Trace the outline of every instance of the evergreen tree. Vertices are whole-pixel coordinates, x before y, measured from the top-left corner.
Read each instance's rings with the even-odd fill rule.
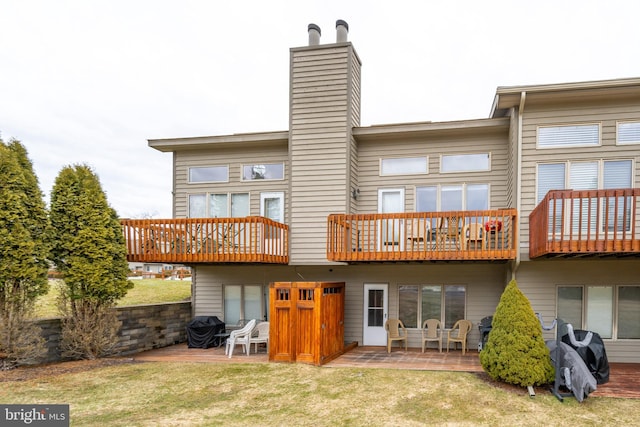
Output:
[[[0,138],[0,341],[0,364],[6,368],[36,360],[45,350],[39,329],[29,320],[33,312],[33,306],[36,298],[48,291],[47,270],[47,248],[46,244],[47,214],[41,191],[26,150],[19,141],[13,140],[6,144]]]
[[[126,279],[129,271],[124,238],[117,214],[109,205],[98,178],[87,165],[77,165],[63,168],[56,179],[51,196],[50,218],[54,236],[51,253],[51,258],[64,279],[64,288],[59,306],[63,317],[63,353],[69,357],[93,358],[108,354],[117,340],[113,305],[134,285]]]
[[[551,363],[549,351],[546,346],[542,336],[542,328],[527,298],[518,288],[515,280],[512,280],[505,289],[496,310],[486,345],[480,353],[480,361],[485,371],[494,379],[521,386],[530,386],[548,384],[554,380],[554,369]]]

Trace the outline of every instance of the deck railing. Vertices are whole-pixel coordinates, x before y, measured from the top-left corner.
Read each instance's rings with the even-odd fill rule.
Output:
[[[271,263],[288,264],[288,226],[263,217],[244,217],[242,218],[192,218],[170,219],[125,219],[121,221],[126,241],[128,261],[140,262],[182,263],[186,264],[199,263]]]
[[[626,189],[590,190],[551,190],[529,215],[530,258],[546,256],[623,255],[640,255],[640,220],[637,215],[640,210],[640,188],[630,188]]]
[[[327,250],[327,258],[332,261],[353,262],[390,261],[484,260],[502,261],[516,258],[515,238],[517,229],[517,214],[515,209],[497,209],[499,210],[402,213],[384,214],[359,214],[355,215],[333,214],[328,217]]]

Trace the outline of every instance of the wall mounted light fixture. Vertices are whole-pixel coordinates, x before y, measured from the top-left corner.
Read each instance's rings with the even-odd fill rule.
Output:
[[[360,193],[360,190],[357,188],[352,188],[351,194],[353,198],[353,199],[357,200],[358,197]]]

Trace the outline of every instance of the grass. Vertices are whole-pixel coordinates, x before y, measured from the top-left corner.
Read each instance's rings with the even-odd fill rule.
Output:
[[[561,425],[602,426],[634,425],[640,417],[640,407],[637,400],[596,397],[586,399],[582,404],[570,398],[561,403],[550,394],[539,394],[534,398],[493,387],[472,374],[464,373],[371,369],[318,367],[299,364],[252,364],[158,363],[125,364],[19,382],[4,383],[0,390],[0,402],[7,404],[70,404],[71,424],[75,426],[206,426],[210,425],[243,426],[247,425],[266,426],[294,425],[298,426],[373,425],[389,426],[450,425],[467,426],[492,425],[545,426]]]
[[[191,281],[187,280],[138,279],[130,281],[134,284],[134,288],[130,289],[125,297],[118,302],[117,306],[125,306],[183,301],[191,296]],[[47,295],[42,296],[36,301],[35,314],[38,318],[54,317],[58,316],[57,303],[61,281],[57,280],[50,280],[50,289]]]

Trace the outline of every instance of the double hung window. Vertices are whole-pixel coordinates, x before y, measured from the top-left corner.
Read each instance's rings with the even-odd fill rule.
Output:
[[[538,204],[550,190],[559,189],[586,190],[601,189],[632,188],[633,161],[629,160],[600,160],[585,162],[569,162],[538,164],[536,197]],[[563,207],[563,200],[554,200],[549,207],[549,231],[560,232],[563,214],[571,214],[572,223],[565,226],[576,230],[594,229],[598,226],[596,218],[600,217],[600,226],[602,230],[611,231],[620,231],[629,229],[631,222],[631,201],[621,197],[610,197],[600,201],[602,212],[597,216],[598,200],[591,200],[587,198],[574,199],[572,203],[573,207]]]
[[[434,318],[440,320],[442,324],[446,328],[451,328],[457,320],[464,319],[466,311],[466,287],[463,285],[423,285],[399,285],[399,317],[407,328],[420,328],[425,320]]]
[[[264,319],[264,313],[266,313],[265,304],[266,300],[262,285],[224,285],[224,320],[227,325],[235,325],[241,319],[256,319],[260,320]]]
[[[571,323],[574,329],[583,329],[596,332],[604,339],[640,339],[640,286],[628,285],[621,285],[617,286],[605,285],[581,286],[558,286],[557,291],[558,295],[557,304],[557,317],[568,323]]]

